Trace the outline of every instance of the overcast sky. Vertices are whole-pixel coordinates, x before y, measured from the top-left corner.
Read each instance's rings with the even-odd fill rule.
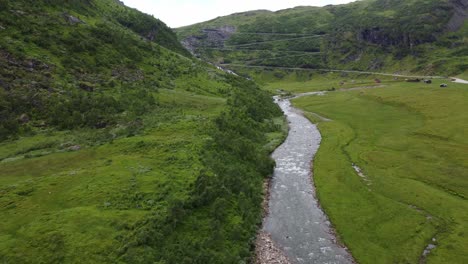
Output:
[[[340,4],[352,2],[352,0],[273,0],[234,0],[230,1],[212,0],[122,0],[128,6],[136,8],[146,13],[151,14],[163,21],[169,26],[173,28],[192,24],[209,20],[217,17],[239,12],[262,9],[274,11],[297,6],[322,6],[330,4]]]

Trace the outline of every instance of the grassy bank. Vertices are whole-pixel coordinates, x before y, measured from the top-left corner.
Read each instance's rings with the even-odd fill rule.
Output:
[[[27,263],[33,260],[40,262],[69,262],[85,260],[89,263],[113,262],[118,257],[117,250],[123,242],[122,237],[131,230],[135,224],[155,212],[166,210],[171,200],[178,199],[186,199],[189,194],[189,186],[197,178],[195,173],[201,166],[198,160],[197,151],[204,142],[203,133],[200,128],[205,123],[205,119],[218,113],[223,108],[224,100],[220,98],[199,96],[163,90],[160,95],[161,100],[177,100],[177,106],[173,106],[164,115],[160,113],[146,117],[148,123],[158,123],[137,136],[118,139],[104,145],[87,147],[83,145],[80,151],[68,151],[60,145],[76,145],[79,134],[72,132],[52,132],[3,143],[0,147],[3,160],[0,164],[1,198],[1,226],[0,253],[2,261]]]
[[[269,95],[240,81],[231,80],[233,94],[227,98],[199,95],[180,90],[162,90],[157,94],[161,103],[156,113],[144,115],[145,130],[136,135],[117,139],[98,145],[80,145],[81,150],[73,151],[67,147],[76,145],[84,131],[51,131],[2,143],[0,169],[0,222],[0,259],[6,262],[25,263],[36,262],[60,263],[67,262],[108,263],[145,263],[159,260],[163,263],[190,263],[194,261],[214,263],[233,263],[250,257],[250,244],[260,220],[261,191],[263,178],[268,175],[272,167],[268,154],[274,144],[281,139],[279,110],[272,103]],[[267,101],[259,108],[245,101],[253,96]],[[250,107],[251,113],[244,112],[244,106]],[[220,233],[212,233],[213,224]],[[95,130],[86,132],[96,136]]]
[[[440,80],[431,85],[389,81],[382,81],[383,88],[330,92],[323,96],[302,97],[293,101],[296,106],[306,111],[306,115],[318,124],[324,140],[314,162],[314,178],[318,195],[323,207],[336,227],[340,237],[360,263],[416,263],[424,259],[421,254],[430,242],[438,246],[427,257],[427,263],[464,263],[468,261],[464,250],[468,245],[466,236],[468,217],[468,204],[466,200],[468,187],[467,176],[468,158],[467,145],[468,117],[467,113],[468,87],[462,84],[449,84],[449,89],[438,88]],[[322,90],[323,82],[308,82],[299,87],[295,84],[291,88],[295,91]],[[308,112],[312,112],[333,120],[325,123]],[[360,167],[364,175],[360,177],[352,167],[353,163]],[[289,87],[285,84],[280,84],[285,90]]]

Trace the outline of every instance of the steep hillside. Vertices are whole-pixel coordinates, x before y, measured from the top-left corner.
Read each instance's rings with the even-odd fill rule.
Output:
[[[414,1],[372,1],[367,4],[357,3],[353,5],[330,8],[335,17],[334,24],[329,36],[325,37],[324,44],[327,48],[325,56],[328,66],[333,67],[343,64],[354,69],[366,69],[375,70],[379,69],[406,70],[432,75],[438,74],[443,75],[458,74],[467,70],[466,58],[468,57],[466,26],[468,3],[456,0],[446,1]]]
[[[269,94],[261,90],[252,82],[225,73],[192,57],[176,40],[175,34],[159,20],[129,8],[114,0],[72,0],[64,1],[0,0],[0,223],[0,263],[232,263],[247,262],[251,255],[251,245],[260,221],[263,181],[271,173],[273,164],[267,154],[283,137],[281,112],[273,103]]]
[[[180,55],[169,52],[170,49],[187,56],[187,51],[178,44],[172,31],[161,22],[151,17],[125,7],[113,0],[95,1],[54,1],[45,2],[39,1],[2,1],[0,21],[0,78],[3,119],[0,128],[0,139],[4,139],[24,130],[28,130],[32,127],[23,123],[29,123],[33,126],[52,126],[62,128],[93,127],[103,128],[118,123],[126,111],[138,115],[157,103],[146,94],[153,92],[158,88],[169,88],[172,80],[180,76],[182,70],[174,58]],[[140,100],[133,104],[127,103],[133,98],[146,97],[148,101]],[[191,64],[189,60],[178,58],[185,64]],[[17,116],[23,116],[23,121],[18,120]],[[153,45],[151,40],[161,45]]]
[[[422,0],[404,1],[366,0],[338,6],[314,7],[301,7],[273,12],[259,11],[236,14],[195,25],[177,29],[178,37],[188,49],[202,57],[220,64],[243,65],[313,68],[331,68],[361,70],[381,70],[415,72],[430,74],[460,74],[467,70],[466,60],[468,53],[466,49],[467,39],[467,2],[455,0]]]

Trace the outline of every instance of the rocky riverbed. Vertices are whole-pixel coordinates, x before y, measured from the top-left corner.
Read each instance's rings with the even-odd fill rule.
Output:
[[[286,140],[272,155],[276,162],[276,166],[270,188],[268,207],[268,213],[264,219],[263,228],[257,240],[257,263],[353,263],[352,257],[343,245],[337,242],[330,222],[321,209],[316,198],[311,175],[313,158],[319,147],[321,140],[321,136],[316,126],[303,116],[300,111],[292,107],[289,100],[276,98],[276,101],[282,109],[287,117],[290,128],[289,134]]]

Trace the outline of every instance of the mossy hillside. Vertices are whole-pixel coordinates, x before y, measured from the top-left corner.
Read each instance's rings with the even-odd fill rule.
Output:
[[[217,63],[312,68],[325,68],[367,70],[378,70],[445,75],[459,74],[467,71],[463,59],[467,54],[464,48],[466,33],[463,26],[449,29],[448,23],[458,8],[464,8],[453,1],[432,0],[428,1],[378,1],[359,1],[344,5],[319,7],[300,7],[273,12],[258,12],[235,14],[203,23],[177,29],[179,39],[183,40],[190,36],[194,36],[198,42],[192,42],[196,52],[202,57]],[[226,26],[235,26],[237,31],[233,34],[228,34],[224,44],[219,44],[219,40],[211,38],[203,29],[219,29]]]
[[[261,65],[292,66],[304,64],[318,64],[321,60],[319,54],[321,43],[321,34],[324,34],[323,28],[330,15],[319,8],[295,8],[276,12],[256,11],[241,13],[215,19],[211,21],[177,29],[176,32],[181,40],[191,36],[199,38],[201,47],[195,51],[201,56],[215,62],[228,63],[246,63],[254,65]],[[216,29],[225,26],[234,26],[238,31],[229,37],[223,46],[219,46],[205,35],[202,29]]]
[[[1,139],[33,130],[37,125],[64,128],[95,127],[107,127],[130,122],[124,116],[139,115],[158,104],[150,94],[160,88],[174,88],[177,79],[197,79],[198,74],[202,74],[205,66],[181,55],[188,54],[175,39],[175,35],[160,21],[112,1],[70,1],[65,3],[29,1],[4,1],[0,23],[2,25],[0,47],[0,62],[2,66],[0,74],[2,116]],[[147,35],[139,36],[147,29],[150,34],[150,29],[158,32],[152,43]],[[17,121],[22,114],[31,122],[25,125]],[[161,45],[182,53],[174,53]],[[128,19],[134,23],[124,23]],[[212,89],[208,85],[205,90]]]
[[[250,259],[251,243],[260,220],[261,189],[264,177],[271,173],[272,163],[268,156],[270,150],[282,139],[280,110],[272,103],[270,94],[262,91],[252,83],[225,73],[185,55],[186,51],[176,52],[181,46],[163,34],[164,27],[156,27],[156,38],[151,41],[151,35],[142,34],[140,24],[163,25],[155,19],[122,6],[116,1],[51,1],[1,1],[0,95],[1,127],[0,159],[0,206],[2,222],[0,229],[0,261],[10,263],[54,262],[59,263],[182,263],[187,262],[236,263]],[[212,233],[213,225],[222,233]],[[194,224],[210,228],[196,229]],[[184,238],[183,251],[179,246]]]
[[[422,258],[422,253],[429,243],[438,245],[427,257],[427,263],[466,263],[466,257],[462,252],[467,243],[465,238],[467,213],[462,208],[466,208],[466,151],[464,147],[466,143],[466,90],[463,84],[450,84],[448,89],[438,88],[442,81],[437,81],[432,85],[401,82],[383,81],[383,88],[330,92],[323,96],[304,97],[293,101],[295,105],[305,111],[307,116],[318,122],[323,138],[321,147],[314,161],[314,181],[317,187],[317,193],[322,205],[334,224],[342,241],[349,247],[354,257],[361,263],[419,262]],[[365,178],[358,176],[351,164],[357,164],[363,171]],[[326,122],[309,113],[315,113],[332,120]],[[320,83],[309,82],[311,90],[321,87]]]

